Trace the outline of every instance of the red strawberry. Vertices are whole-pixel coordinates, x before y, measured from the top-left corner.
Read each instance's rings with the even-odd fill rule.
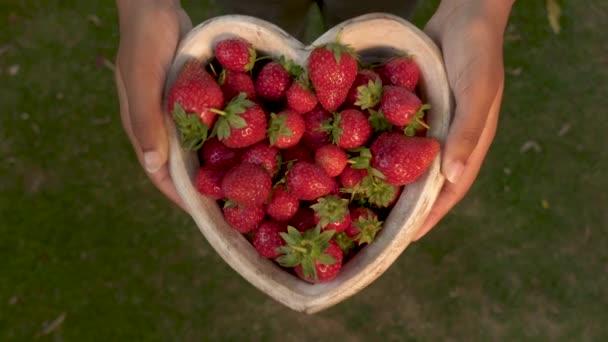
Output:
[[[381,103],[381,110],[385,117],[391,124],[399,126],[406,126],[412,119],[420,117],[423,113],[423,111],[431,107],[428,105],[423,106],[421,100],[413,93],[402,87],[394,86],[385,86],[383,89],[383,93]]]
[[[335,177],[341,174],[347,165],[348,161],[348,157],[345,151],[339,147],[335,145],[329,145],[323,146],[316,150],[315,155],[315,163],[321,167],[325,172],[325,173],[331,177]]]
[[[299,114],[303,114],[308,112],[314,109],[318,102],[315,94],[305,82],[299,80],[292,83],[292,84],[287,91],[286,95],[287,99],[287,106],[294,111]]]
[[[223,178],[221,183],[221,187],[225,197],[239,205],[247,207],[253,207],[262,206],[266,201],[271,191],[272,182],[270,176],[261,166],[248,163],[242,163],[229,170]]]
[[[411,183],[424,173],[439,153],[440,146],[438,141],[430,138],[412,137],[407,137],[402,134],[395,132],[388,132],[380,135],[371,145],[371,151],[373,156],[371,160],[371,165],[378,170],[386,177],[385,181],[390,184],[398,186]]]
[[[336,277],[342,267],[343,254],[339,247],[332,238],[335,232],[332,230],[321,232],[319,225],[302,233],[289,225],[286,232],[279,233],[287,245],[277,249],[282,255],[275,260],[283,267],[294,267],[296,274],[306,281],[314,283],[330,281]]]
[[[347,199],[343,199],[335,195],[332,195],[324,197],[318,199],[316,204],[311,206],[315,213],[314,217],[315,223],[319,224],[323,230],[334,230],[338,233],[347,229],[351,222],[351,218],[348,206],[349,202]]]
[[[331,240],[328,247],[322,252],[327,255],[328,255],[332,258],[327,260],[327,265],[325,262],[318,260],[314,260],[314,267],[317,278],[314,277],[314,274],[310,275],[306,275],[306,271],[304,271],[304,267],[302,264],[295,267],[294,269],[297,275],[304,280],[313,283],[318,283],[327,282],[335,278],[341,270],[343,257],[343,252],[333,239]],[[333,263],[329,262],[333,259]]]
[[[293,195],[288,191],[284,185],[278,185],[272,193],[270,201],[265,206],[266,213],[274,219],[278,221],[287,221],[293,217],[298,210],[299,204],[299,200]]]
[[[324,145],[331,143],[331,136],[327,131],[323,129],[323,123],[333,118],[332,114],[328,112],[321,106],[318,106],[310,112],[302,115],[306,125],[306,129],[300,143],[311,150],[315,150]]]
[[[380,74],[383,78],[384,83],[403,87],[411,91],[415,89],[419,79],[420,71],[418,66],[411,57],[403,56],[390,59],[382,68]]]
[[[348,229],[345,231],[347,235],[360,245],[366,243],[370,243],[375,239],[376,235],[382,228],[382,221],[379,221],[377,215],[371,209],[361,207],[351,210],[351,216],[352,222]]]
[[[267,126],[266,115],[263,109],[258,105],[246,99],[244,93],[241,93],[230,102],[223,111],[215,111],[222,115],[218,120],[214,127],[212,134],[217,135],[218,139],[228,147],[237,148],[250,146],[263,140],[265,136]]]
[[[270,141],[270,144],[278,148],[283,149],[292,147],[298,144],[304,133],[305,129],[305,121],[300,115],[290,110],[286,110],[278,114],[272,113],[267,133]]]
[[[347,165],[344,170],[340,175],[340,182],[344,188],[353,188],[360,183],[363,179],[368,173],[366,169],[354,169],[351,165]]]
[[[246,72],[252,69],[256,60],[256,52],[251,43],[241,38],[230,38],[219,41],[214,48],[214,55],[222,66],[229,70],[237,72]]]
[[[218,82],[224,94],[226,99],[232,99],[240,93],[245,93],[249,99],[255,99],[255,90],[253,81],[250,75],[245,73],[240,73],[224,69],[218,78]]]
[[[281,255],[277,249],[285,245],[285,242],[279,234],[287,229],[281,224],[274,221],[268,221],[261,224],[256,232],[253,240],[253,244],[259,254],[267,258],[275,259]]]
[[[296,145],[296,146],[286,149],[281,150],[282,156],[282,161],[285,163],[291,161],[299,161],[314,162],[314,159],[310,151],[304,147],[300,145]]]
[[[298,231],[303,232],[308,230],[316,226],[316,223],[314,219],[314,211],[308,207],[304,206],[299,208],[295,215],[289,220],[289,225],[295,227]]]
[[[292,82],[292,77],[298,77],[303,71],[303,69],[293,61],[283,56],[277,61],[273,61],[263,66],[258,75],[255,81],[255,87],[257,95],[264,100],[276,101],[281,100],[286,96],[286,93]]]
[[[244,163],[249,163],[259,165],[263,167],[269,174],[272,178],[276,176],[279,170],[280,157],[279,150],[275,147],[267,145],[269,144],[265,141],[256,144],[249,148],[243,155],[241,161]]]
[[[203,159],[205,166],[213,166],[222,169],[227,170],[239,163],[241,157],[242,151],[238,149],[229,148],[218,140],[217,137],[210,137],[203,145],[198,155]]]
[[[346,109],[339,113],[334,113],[334,118],[331,123],[327,122],[323,125],[332,135],[333,142],[343,149],[353,149],[363,146],[367,140],[372,136],[372,129],[366,116],[360,111],[356,109]]]
[[[335,180],[329,176],[318,166],[312,163],[300,161],[294,164],[287,174],[287,185],[291,193],[299,199],[311,201],[328,194],[335,188]]]
[[[247,233],[255,230],[263,219],[265,214],[263,208],[259,206],[249,207],[243,207],[228,203],[223,209],[224,216],[228,224],[239,232],[243,233]]]
[[[199,193],[216,200],[223,198],[223,193],[220,186],[222,178],[225,172],[217,168],[210,166],[204,166],[199,169],[195,177],[195,185]]]
[[[215,120],[216,114],[211,110],[222,108],[225,100],[222,92],[218,84],[197,60],[190,60],[184,64],[176,80],[169,90],[167,101],[168,101],[168,111],[173,117],[180,132],[182,144],[185,148],[195,150],[199,149],[207,137],[208,131],[212,126]]]
[[[375,72],[368,69],[364,69],[359,71],[356,77],[354,82],[349,91],[347,98],[346,103],[350,105],[354,105],[358,98],[358,87],[363,86],[368,86],[370,80],[373,82],[377,80],[380,80],[380,76]]]
[[[308,60],[308,67],[310,78],[315,90],[319,103],[327,110],[332,112],[338,109],[345,101],[349,91],[357,75],[357,57],[351,48],[338,42],[333,42],[323,46],[315,48],[311,53]]]

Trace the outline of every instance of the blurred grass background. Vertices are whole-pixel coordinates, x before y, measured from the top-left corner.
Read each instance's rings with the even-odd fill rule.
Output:
[[[608,280],[607,147],[606,88],[608,77],[608,44],[603,31],[608,20],[607,1],[562,1],[561,33],[555,35],[549,24],[544,0],[516,2],[505,38],[506,87],[498,134],[478,179],[466,198],[423,241],[413,244],[382,277],[358,295],[320,314],[310,316],[294,313],[257,291],[220,260],[187,215],[171,204],[147,181],[121,128],[112,73],[102,60],[113,60],[118,42],[116,11],[111,1],[33,1],[1,0],[0,5],[0,215],[0,341],[52,340],[61,341],[341,340],[494,340],[605,341],[608,337]],[[195,24],[220,12],[212,1],[183,2]],[[421,4],[414,20],[421,28],[434,11],[437,0]]]

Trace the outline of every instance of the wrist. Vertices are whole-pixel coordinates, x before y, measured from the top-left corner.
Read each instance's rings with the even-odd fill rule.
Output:
[[[155,7],[161,9],[175,10],[181,8],[181,0],[116,0],[116,4],[121,24],[123,20],[134,15],[138,12],[145,7]]]
[[[454,21],[461,21],[476,22],[487,28],[493,29],[492,31],[498,32],[502,35],[506,26],[511,10],[512,6],[516,0],[442,0],[431,20],[434,21],[435,26],[442,31],[444,24]]]

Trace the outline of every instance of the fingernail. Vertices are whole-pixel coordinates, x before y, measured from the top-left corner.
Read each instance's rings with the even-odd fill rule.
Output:
[[[144,152],[143,157],[144,155],[144,163],[145,168],[148,173],[154,173],[158,171],[161,167],[162,166],[160,154],[156,151],[150,151],[148,152]]]
[[[462,162],[458,161],[453,161],[449,163],[448,162],[445,172],[445,176],[447,180],[451,183],[456,183],[462,174],[464,170],[464,166]]]

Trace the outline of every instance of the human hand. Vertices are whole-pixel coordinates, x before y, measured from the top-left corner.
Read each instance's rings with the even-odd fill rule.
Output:
[[[503,50],[503,37],[509,13],[514,0],[443,0],[436,12],[426,25],[425,31],[438,45],[443,53],[449,84],[455,98],[455,114],[444,146],[441,169],[446,181],[429,215],[414,240],[420,239],[442,219],[452,207],[462,199],[473,183],[495,135],[504,85]]]
[[[140,163],[155,186],[180,207],[185,208],[170,176],[167,164],[168,158],[168,142],[162,103],[163,91],[167,72],[175,53],[180,37],[190,30],[192,26],[190,19],[177,1],[169,0],[156,0],[152,1],[140,0],[117,0],[120,28],[120,43],[116,63],[115,79],[119,98],[122,124],[134,148]]]

